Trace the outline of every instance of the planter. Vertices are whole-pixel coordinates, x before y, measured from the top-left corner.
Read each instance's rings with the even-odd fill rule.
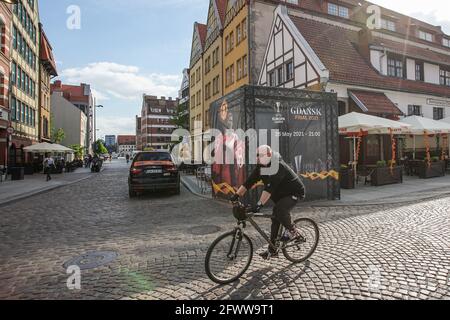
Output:
[[[24,168],[22,167],[13,167],[8,169],[11,175],[11,180],[14,181],[20,180],[24,180]]]
[[[445,176],[445,162],[443,161],[439,161],[437,162],[432,162],[430,167],[428,167],[428,163],[424,162],[420,166],[418,170],[419,176],[421,179],[425,179],[439,177]]]
[[[403,183],[403,167],[399,166],[397,166],[392,169],[389,167],[382,167],[376,168],[373,172],[371,176],[371,185],[374,186],[380,186],[401,183]]]
[[[24,174],[27,175],[33,175],[34,173],[34,167],[32,166],[28,166],[24,167]]]
[[[354,189],[355,187],[355,173],[353,169],[345,169],[340,171],[340,184],[341,188],[346,189]]]

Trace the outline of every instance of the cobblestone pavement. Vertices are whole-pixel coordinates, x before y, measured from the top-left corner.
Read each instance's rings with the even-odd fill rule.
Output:
[[[354,208],[302,208],[296,210],[295,216],[313,217],[320,225],[321,239],[315,254],[304,264],[292,265],[283,258],[264,261],[256,254],[249,271],[234,285],[218,286],[208,279],[204,271],[204,257],[209,244],[219,235],[233,228],[235,223],[227,205],[195,197],[183,189],[181,196],[153,195],[131,200],[127,198],[126,166],[116,164],[94,178],[0,208],[0,299],[427,299],[450,299],[449,285],[450,267],[450,197],[399,207],[384,205]],[[81,272],[81,290],[68,290],[67,285],[68,276],[62,264],[72,258],[93,251],[114,251],[118,253],[117,259],[108,265]],[[261,240],[251,228],[249,232],[258,252],[263,249]],[[200,235],[204,226],[211,226],[212,234]]]

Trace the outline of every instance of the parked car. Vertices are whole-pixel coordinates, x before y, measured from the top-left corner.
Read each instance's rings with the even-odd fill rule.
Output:
[[[129,183],[129,195],[131,199],[136,196],[138,192],[168,190],[172,191],[179,196],[180,192],[180,174],[174,160],[169,152],[157,151],[147,151],[143,152],[139,152],[134,158],[131,165],[128,183]]]

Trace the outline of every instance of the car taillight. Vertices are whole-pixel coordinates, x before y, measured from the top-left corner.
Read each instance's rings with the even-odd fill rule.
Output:
[[[178,168],[177,167],[173,165],[168,165],[170,166],[166,166],[165,169],[170,172],[174,172],[178,171]]]
[[[135,175],[143,172],[143,170],[135,167],[132,167],[130,171],[131,173],[131,174]]]

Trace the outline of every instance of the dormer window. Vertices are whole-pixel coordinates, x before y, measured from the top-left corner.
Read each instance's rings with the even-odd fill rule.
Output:
[[[381,22],[381,28],[384,29],[395,32],[396,30],[396,26],[395,22],[390,20],[384,19],[382,17]]]
[[[443,46],[448,47],[450,48],[450,39],[448,38],[443,38]]]
[[[332,3],[328,3],[328,14],[332,15],[337,16],[348,19],[349,17],[349,8]]]
[[[419,38],[426,41],[433,42],[433,35],[431,33],[420,30],[419,33]]]

